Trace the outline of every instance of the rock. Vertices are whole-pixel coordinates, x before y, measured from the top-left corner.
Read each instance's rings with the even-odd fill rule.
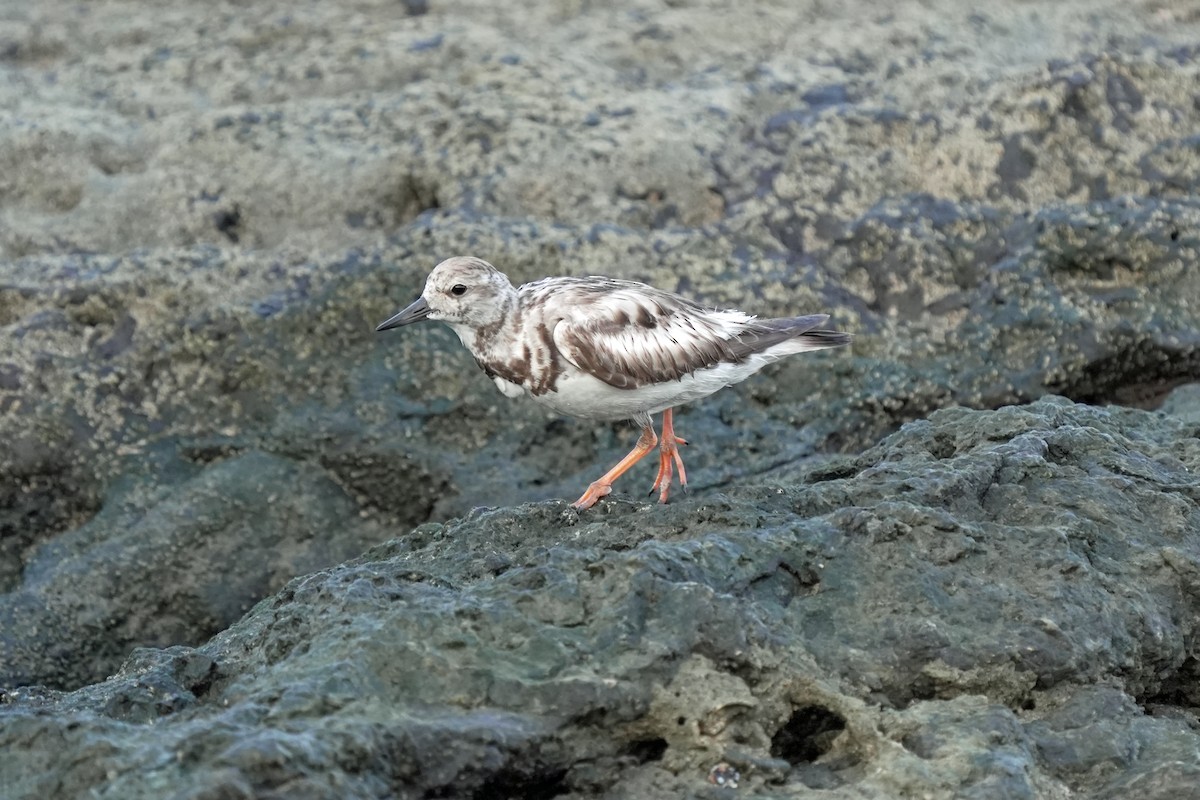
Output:
[[[1179,420],[1134,410],[1102,409],[1054,399],[988,412],[950,409],[909,425],[857,458],[843,477],[801,472],[658,508],[617,501],[583,516],[556,502],[475,513],[451,524],[428,524],[337,567],[296,580],[202,647],[140,652],[109,681],[68,693],[8,691],[0,739],[8,753],[0,777],[29,797],[54,773],[65,796],[80,794],[101,774],[117,775],[109,790],[134,798],[186,784],[191,792],[273,794],[297,785],[315,793],[484,795],[621,794],[641,785],[698,793],[713,762],[732,762],[750,796],[813,787],[877,798],[907,793],[1037,796],[1064,791],[1114,793],[1122,786],[1180,786],[1179,755],[1196,745],[1195,728],[1159,707],[1175,707],[1195,674],[1185,643],[1198,634],[1188,601],[1200,572],[1199,447]],[[67,770],[80,756],[62,742],[106,742],[88,770]]]
[[[132,647],[204,640],[241,617],[257,601],[280,588],[289,577],[358,554],[377,532],[358,523],[357,505],[319,469],[252,451],[191,472],[195,475],[146,499],[135,492],[109,494],[102,511],[85,524],[36,547],[26,555],[20,582],[0,600],[0,683],[7,686],[37,684],[70,688],[97,682],[116,671]]]
[[[1200,384],[1190,383],[1179,387],[1172,391],[1165,399],[1159,410],[1165,413],[1171,414],[1187,422],[1194,424],[1200,423]]]
[[[1111,0],[966,9],[952,2],[827,7],[650,2],[638,5],[554,4],[525,9],[421,3],[267,4],[233,15],[176,3],[129,15],[29,3],[5,13],[0,57],[0,323],[0,783],[10,797],[72,797],[769,796],[1106,797],[1186,795],[1194,781],[1196,505],[1197,258],[1197,20],[1163,3],[1149,9]],[[433,325],[378,337],[373,325],[412,299],[434,262],[461,252],[485,256],[521,282],[553,274],[605,274],[648,281],[713,305],[769,315],[826,312],[857,337],[850,350],[794,359],[678,413],[691,487],[664,509],[641,502],[651,468],[637,469],[583,517],[563,505],[630,447],[629,427],[556,419],[499,395],[447,330]]]

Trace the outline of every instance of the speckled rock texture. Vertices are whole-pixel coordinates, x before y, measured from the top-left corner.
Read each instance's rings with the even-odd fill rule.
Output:
[[[951,408],[910,424],[865,452],[656,509],[621,499],[581,515],[560,501],[476,512],[450,523],[426,523],[352,561],[296,579],[205,645],[136,651],[114,677],[72,692],[10,689],[0,729],[5,758],[0,776],[15,796],[46,797],[93,787],[104,797],[538,797],[725,796],[704,779],[721,762],[738,770],[740,795],[858,797],[938,796],[1007,797],[1130,796],[1177,797],[1197,780],[1195,605],[1200,585],[1200,427],[1146,411],[1086,406],[1055,398],[990,412]]]
[[[11,798],[946,798],[1189,798],[1200,779],[1200,399],[1200,9],[1187,2],[954,3],[645,2],[29,3],[0,0],[0,445],[0,797]],[[559,419],[499,395],[448,331],[432,324],[376,335],[374,325],[416,296],[430,267],[453,253],[484,256],[520,282],[552,274],[605,274],[648,281],[713,305],[772,315],[824,312],[857,336],[852,348],[798,357],[678,413],[691,487],[663,508],[644,500],[653,468],[635,468],[597,508],[578,515],[565,504],[631,446],[631,428]]]

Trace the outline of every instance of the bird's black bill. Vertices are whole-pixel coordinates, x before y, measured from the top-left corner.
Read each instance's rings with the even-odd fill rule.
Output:
[[[430,311],[428,304],[423,297],[418,299],[406,308],[377,326],[377,332],[399,327],[420,321],[426,318]]]

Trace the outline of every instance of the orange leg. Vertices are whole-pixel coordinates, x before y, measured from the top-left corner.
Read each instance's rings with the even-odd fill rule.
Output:
[[[581,510],[591,507],[602,497],[611,492],[611,484],[653,449],[658,441],[652,426],[648,425],[642,431],[641,435],[633,450],[614,467],[599,479],[591,484],[581,497],[571,505],[575,508]]]
[[[659,503],[666,504],[672,477],[672,464],[678,468],[679,478],[681,487],[686,491],[687,482],[686,473],[677,445],[687,445],[687,441],[674,435],[673,427],[673,409],[666,409],[663,414],[662,431],[660,442],[660,465],[658,473],[650,494],[656,490],[660,490]]]

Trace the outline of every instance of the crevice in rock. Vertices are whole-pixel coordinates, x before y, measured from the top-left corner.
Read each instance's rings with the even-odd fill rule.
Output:
[[[1194,656],[1188,656],[1180,666],[1164,679],[1155,693],[1136,697],[1137,702],[1144,708],[1156,706],[1168,706],[1200,711],[1200,661]]]
[[[633,758],[639,765],[652,761],[660,761],[669,746],[665,739],[659,738],[641,739],[630,742],[622,751],[622,755]]]
[[[1146,341],[1124,347],[1087,365],[1080,373],[1056,385],[1050,384],[1047,389],[1077,402],[1093,405],[1113,404],[1149,410],[1156,410],[1171,391],[1181,385],[1195,381],[1200,371],[1200,351],[1191,349],[1175,350],[1165,348],[1153,342]]]
[[[818,705],[798,707],[783,726],[772,736],[770,752],[772,756],[786,760],[794,766],[810,764],[830,749],[835,738],[846,726],[845,718],[835,712]]]
[[[568,770],[562,769],[530,774],[511,770],[503,770],[495,774],[471,795],[472,800],[547,800],[567,793],[569,788],[564,781]]]

